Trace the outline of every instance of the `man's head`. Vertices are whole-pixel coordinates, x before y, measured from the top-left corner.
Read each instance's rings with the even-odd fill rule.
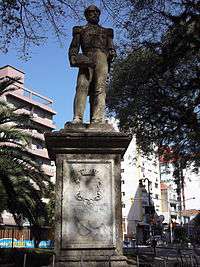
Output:
[[[87,21],[92,24],[98,24],[99,20],[99,19],[101,12],[95,5],[91,5],[85,9],[84,14],[86,18]]]

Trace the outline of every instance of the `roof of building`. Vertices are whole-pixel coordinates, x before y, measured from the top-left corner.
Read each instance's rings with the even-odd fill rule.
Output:
[[[165,183],[161,183],[160,186],[161,190],[165,190],[169,188],[169,186]]]
[[[9,67],[15,69],[15,70],[20,72],[24,74],[26,74],[21,70],[8,64],[7,65],[0,67],[0,69],[3,69]]]
[[[182,213],[183,216],[187,217],[196,216],[194,215],[200,214],[200,210],[195,209],[192,209],[188,210],[183,210]]]

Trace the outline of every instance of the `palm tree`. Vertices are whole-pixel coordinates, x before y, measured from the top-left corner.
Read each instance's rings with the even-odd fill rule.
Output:
[[[46,205],[42,199],[49,195],[49,190],[52,189],[50,181],[48,176],[44,174],[34,155],[30,152],[28,148],[31,136],[26,130],[28,129],[32,129],[31,119],[30,115],[24,114],[19,112],[19,109],[9,105],[2,97],[9,91],[17,89],[14,85],[17,79],[2,79],[0,82],[0,202],[2,198],[6,210],[12,214],[16,222],[19,223],[19,217],[27,218],[31,225],[37,226],[47,224],[47,212]],[[2,209],[2,204],[0,207],[0,213]]]

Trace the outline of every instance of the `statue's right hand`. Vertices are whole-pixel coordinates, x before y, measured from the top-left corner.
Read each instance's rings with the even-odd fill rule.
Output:
[[[74,56],[71,56],[70,60],[70,64],[72,67],[76,65],[76,56],[72,55]]]

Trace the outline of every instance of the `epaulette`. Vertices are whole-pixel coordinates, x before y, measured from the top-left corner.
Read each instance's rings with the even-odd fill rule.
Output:
[[[114,33],[112,28],[107,28],[107,33],[109,37],[113,38],[114,37]]]
[[[73,29],[73,36],[77,34],[80,34],[81,33],[82,27],[80,26],[74,26]]]

